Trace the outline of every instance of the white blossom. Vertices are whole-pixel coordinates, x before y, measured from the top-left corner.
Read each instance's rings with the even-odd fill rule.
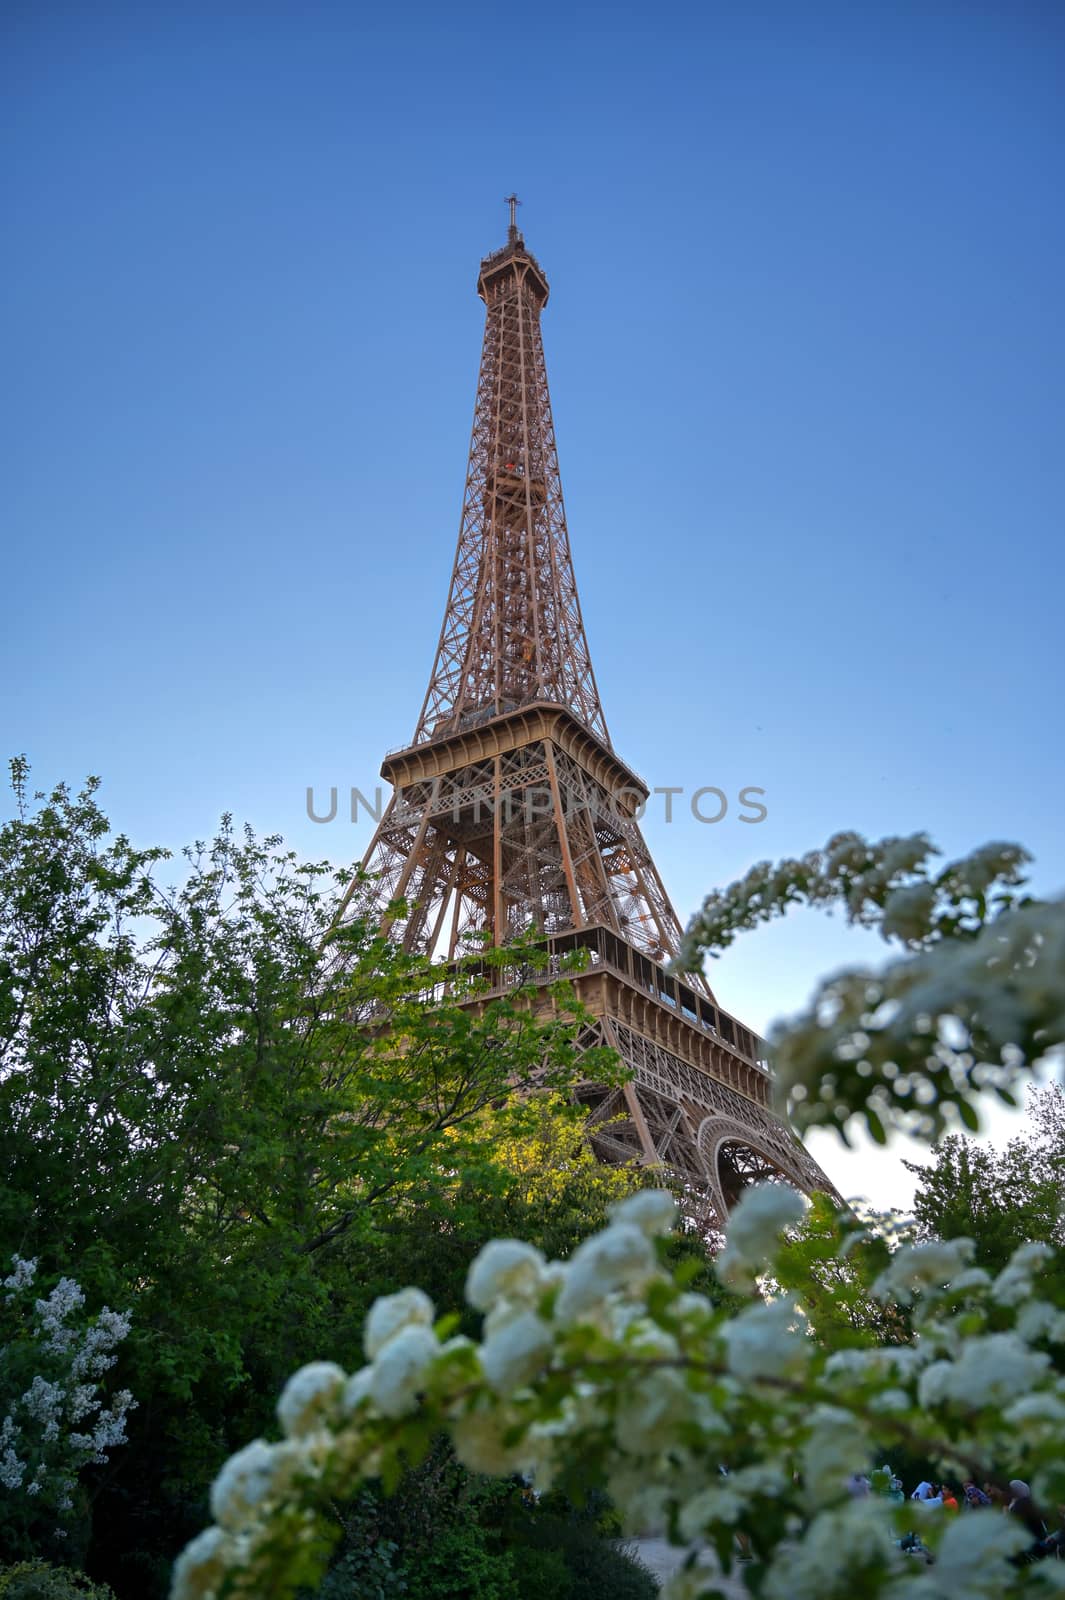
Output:
[[[746,1309],[725,1326],[723,1333],[727,1351],[729,1371],[743,1382],[787,1377],[801,1371],[810,1355],[809,1344],[797,1324],[797,1309],[790,1300],[784,1298],[766,1303],[761,1302]]]
[[[704,1537],[711,1527],[722,1524],[733,1525],[739,1522],[747,1508],[746,1498],[736,1490],[727,1477],[704,1488],[682,1506],[678,1518],[678,1526],[683,1540],[693,1543]]]
[[[602,1232],[582,1242],[569,1263],[564,1284],[556,1305],[556,1318],[563,1323],[573,1321],[611,1293],[622,1288],[635,1289],[644,1285],[656,1270],[656,1258],[652,1243],[643,1231],[632,1223],[615,1222]]]
[[[950,1280],[949,1286],[952,1295],[962,1294],[985,1289],[991,1284],[991,1278],[987,1271],[978,1267],[968,1267]]]
[[[451,1438],[458,1460],[471,1471],[496,1476],[506,1476],[525,1469],[534,1459],[535,1447],[531,1444],[518,1447],[504,1444],[504,1436],[514,1420],[503,1410],[473,1409],[459,1416],[450,1425]]]
[[[682,1372],[672,1368],[652,1368],[632,1373],[619,1394],[613,1431],[620,1447],[631,1454],[652,1454],[668,1449],[679,1424],[691,1415],[693,1397]]]
[[[132,1321],[127,1313],[116,1313],[105,1307],[94,1321],[81,1328],[71,1320],[84,1308],[85,1296],[74,1278],[62,1277],[49,1294],[33,1302],[32,1340],[45,1371],[36,1373],[27,1390],[14,1401],[0,1429],[0,1482],[9,1489],[19,1488],[34,1499],[50,1497],[53,1508],[62,1515],[73,1509],[74,1472],[89,1463],[106,1464],[108,1449],[125,1442],[125,1417],[135,1403],[128,1389],[121,1392],[103,1409],[97,1379],[116,1362],[114,1347],[128,1334]],[[37,1263],[14,1256],[12,1273],[3,1281],[8,1303],[33,1284]],[[33,1476],[25,1483],[26,1469],[15,1443],[28,1455],[40,1453]]]
[[[833,1600],[861,1592],[860,1574],[889,1566],[895,1558],[893,1535],[884,1503],[876,1496],[850,1500],[841,1508],[822,1511],[811,1522],[800,1542],[787,1548],[786,1558],[772,1566],[763,1590],[767,1600]]]
[[[273,1482],[273,1447],[262,1438],[256,1438],[228,1460],[211,1487],[211,1514],[221,1528],[240,1528],[268,1495]]]
[[[70,1373],[77,1380],[87,1377],[97,1377],[116,1364],[117,1357],[111,1352],[129,1333],[132,1323],[129,1313],[117,1313],[104,1306],[93,1326],[86,1330],[81,1347],[74,1356]]]
[[[341,1408],[346,1415],[357,1410],[370,1395],[372,1386],[374,1369],[372,1364],[367,1364],[348,1378],[341,1399]]]
[[[364,1347],[367,1358],[372,1362],[388,1341],[409,1326],[431,1327],[435,1319],[435,1310],[433,1303],[423,1291],[417,1288],[406,1288],[397,1293],[376,1299],[369,1313],[364,1330]]]
[[[803,1218],[807,1202],[797,1191],[784,1184],[760,1183],[747,1188],[728,1221],[725,1247],[714,1264],[722,1280],[736,1287],[751,1287],[755,1276],[765,1270],[782,1231]]]
[[[231,1563],[232,1541],[220,1527],[213,1527],[206,1530],[190,1542],[178,1557],[173,1570],[170,1600],[212,1600],[219,1590]]]
[[[1065,1439],[1065,1394],[1039,1391],[1023,1395],[1006,1407],[1003,1413],[1003,1420],[1008,1426],[1022,1430],[1027,1438],[1032,1439],[1041,1436],[1051,1440]]]
[[[937,1550],[936,1563],[930,1574],[934,1581],[934,1592],[948,1600],[964,1595],[967,1600],[997,1600],[1009,1587],[1013,1572],[1008,1559],[1031,1542],[1031,1535],[1013,1519],[1005,1517],[990,1510],[978,1510],[952,1519]]]
[[[680,1294],[669,1306],[669,1315],[680,1323],[686,1333],[699,1326],[713,1315],[714,1309],[713,1303],[707,1296],[688,1291]]]
[[[1014,1251],[1007,1266],[997,1275],[992,1286],[992,1296],[1000,1304],[1013,1307],[1032,1293],[1033,1276],[1054,1253],[1051,1247],[1041,1242],[1029,1242]]]
[[[674,1336],[636,1308],[626,1308],[623,1315],[615,1317],[616,1333],[624,1340],[626,1347],[643,1360],[659,1359],[665,1361],[679,1359],[681,1351],[679,1343]]]
[[[678,1517],[678,1526],[682,1539],[695,1544],[708,1535],[713,1526],[742,1524],[752,1515],[752,1503],[759,1498],[776,1499],[787,1493],[791,1480],[790,1475],[773,1463],[753,1463],[735,1472],[718,1475],[711,1484],[702,1487],[682,1505]]]
[[[668,1578],[659,1592],[659,1600],[699,1600],[703,1596],[720,1596],[722,1592],[719,1581],[714,1577],[720,1570],[711,1551],[699,1551],[697,1564],[683,1567]]]
[[[485,1343],[516,1320],[527,1314],[534,1302],[527,1298],[513,1299],[500,1298],[496,1301],[484,1315],[482,1326],[482,1338]]]
[[[519,1240],[505,1239],[492,1241],[482,1248],[469,1267],[465,1291],[467,1302],[475,1309],[488,1312],[495,1302],[502,1299],[527,1303],[537,1297],[544,1286],[545,1258],[538,1249]]]
[[[648,1463],[634,1464],[627,1461],[611,1470],[607,1480],[607,1491],[620,1515],[624,1531],[631,1536],[652,1536],[664,1532],[668,1520],[670,1497],[668,1489]]]
[[[95,1420],[91,1434],[71,1433],[68,1437],[68,1446],[96,1464],[105,1464],[107,1460],[107,1450],[126,1441],[125,1426],[126,1412],[136,1406],[130,1391],[124,1390],[116,1394],[109,1408],[101,1410]]]
[[[273,1494],[277,1483],[281,1446],[273,1446],[258,1438],[227,1461],[212,1485],[210,1499],[212,1514],[220,1527],[238,1531]]]
[[[47,1440],[57,1438],[59,1429],[59,1421],[66,1392],[61,1384],[49,1382],[38,1374],[32,1381],[31,1387],[21,1396],[21,1406],[27,1417],[43,1424],[43,1437]]]
[[[533,1312],[525,1311],[493,1333],[481,1347],[481,1366],[488,1381],[497,1393],[506,1395],[529,1380],[543,1364],[553,1345],[554,1334],[549,1325]]]
[[[704,1564],[706,1539],[756,1525],[779,1529],[758,1579],[761,1600],[845,1600],[872,1591],[899,1600],[992,1600],[1013,1578],[1003,1561],[1025,1532],[1011,1519],[963,1516],[953,1523],[934,1508],[923,1531],[940,1554],[933,1568],[900,1553],[889,1501],[880,1493],[852,1499],[847,1485],[872,1462],[870,1439],[891,1415],[922,1407],[921,1429],[944,1472],[985,1458],[991,1471],[1007,1442],[1010,1468],[1032,1482],[1037,1499],[1057,1494],[1056,1448],[1065,1427],[1065,1382],[1054,1377],[1049,1357],[1029,1342],[1053,1336],[1061,1312],[1029,1297],[1040,1250],[1011,1260],[1007,1296],[991,1311],[992,1283],[970,1264],[969,1240],[900,1248],[876,1286],[883,1299],[916,1300],[912,1343],[831,1352],[825,1364],[795,1298],[754,1299],[735,1316],[680,1287],[658,1264],[655,1239],[670,1217],[668,1196],[642,1194],[616,1208],[608,1228],[582,1244],[565,1267],[510,1239],[483,1249],[468,1275],[469,1302],[486,1314],[480,1345],[460,1337],[440,1345],[431,1329],[433,1305],[415,1289],[377,1303],[366,1323],[369,1364],[349,1378],[329,1363],[295,1374],[278,1409],[297,1442],[250,1447],[221,1474],[211,1502],[232,1543],[206,1547],[203,1585],[176,1590],[177,1600],[207,1600],[225,1564],[259,1581],[258,1552],[273,1548],[271,1520],[288,1495],[300,1510],[291,1525],[310,1538],[310,1508],[351,1464],[352,1483],[395,1467],[400,1446],[381,1425],[363,1428],[363,1418],[405,1418],[421,1403],[427,1423],[448,1429],[458,1458],[469,1470],[501,1476],[532,1470],[541,1489],[574,1461],[598,1462],[627,1534],[669,1531],[692,1544],[691,1562],[663,1592],[687,1600],[705,1592],[743,1592],[745,1570],[726,1580]],[[780,1231],[801,1214],[803,1201],[791,1190],[774,1185],[749,1191],[729,1227],[732,1271],[748,1284],[766,1266]],[[971,1439],[935,1416],[940,1404],[980,1414]],[[19,1463],[14,1423],[0,1441]],[[716,1477],[713,1463],[746,1462]],[[49,1396],[39,1389],[33,1404],[44,1413]],[[768,1501],[780,1507],[768,1521],[762,1514]],[[959,1313],[962,1294],[976,1303]]]
[[[962,1345],[954,1361],[936,1361],[921,1374],[918,1384],[918,1398],[923,1408],[943,1403],[952,1403],[973,1411],[1002,1404],[1028,1391],[1038,1383],[1051,1363],[1046,1353],[1033,1350],[1012,1331],[967,1339]]]
[[[881,931],[885,937],[896,937],[908,943],[916,942],[927,934],[930,919],[935,907],[936,891],[929,882],[923,882],[902,886],[892,891],[886,899],[881,920]]]
[[[840,1500],[848,1480],[854,1473],[863,1471],[868,1467],[871,1445],[865,1429],[853,1413],[835,1406],[821,1405],[814,1409],[810,1421],[810,1432],[801,1454],[803,1484],[813,1506],[828,1505]]]
[[[901,1412],[910,1409],[912,1402],[911,1396],[905,1391],[896,1387],[879,1390],[869,1398],[868,1407],[869,1411],[878,1414],[888,1414]]]
[[[830,1354],[825,1365],[826,1377],[848,1381],[863,1381],[875,1373],[874,1359],[880,1355],[879,1351],[862,1349],[847,1348]]]
[[[63,1353],[69,1349],[76,1337],[76,1332],[66,1326],[66,1319],[84,1306],[84,1295],[75,1280],[63,1276],[48,1296],[34,1302],[40,1331],[44,1336],[44,1348],[57,1353]]]
[[[1030,1343],[1043,1339],[1055,1344],[1065,1344],[1065,1312],[1045,1301],[1032,1300],[1019,1308],[1015,1324],[1016,1330],[1023,1339]]]
[[[7,1445],[0,1457],[0,1486],[10,1490],[16,1490],[20,1488],[27,1469],[27,1463],[20,1460],[11,1445]]]
[[[306,1365],[289,1378],[277,1403],[277,1416],[285,1435],[290,1438],[298,1438],[321,1426],[333,1414],[346,1381],[346,1375],[341,1367],[331,1362],[316,1362]]]
[[[944,1289],[964,1273],[975,1249],[974,1241],[966,1237],[942,1241],[936,1240],[914,1245],[905,1245],[896,1252],[888,1266],[871,1287],[873,1295],[882,1301],[896,1300],[903,1305],[910,1305],[916,1292]]]
[[[388,1339],[374,1360],[372,1377],[369,1383],[369,1393],[376,1406],[385,1416],[400,1417],[414,1409],[427,1371],[440,1354],[440,1345],[430,1328],[421,1323],[410,1322]]]
[[[95,1383],[77,1384],[67,1398],[67,1419],[72,1423],[78,1422],[94,1409],[97,1402],[97,1387]]]
[[[677,1216],[677,1205],[671,1194],[664,1190],[647,1189],[639,1192],[611,1205],[608,1214],[613,1222],[633,1224],[650,1237],[669,1235],[674,1226]]]
[[[8,1292],[4,1299],[11,1299],[24,1288],[31,1286],[34,1280],[38,1262],[38,1258],[26,1259],[20,1258],[17,1254],[12,1257],[13,1272],[3,1280],[3,1286]]]

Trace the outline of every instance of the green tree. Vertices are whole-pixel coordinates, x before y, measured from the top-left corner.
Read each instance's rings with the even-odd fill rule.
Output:
[[[1014,1250],[1029,1241],[1047,1241],[1065,1250],[1065,1091],[1054,1084],[1028,1090],[1028,1127],[999,1150],[958,1135],[949,1136],[936,1147],[930,1164],[905,1163],[918,1180],[913,1209],[921,1237],[950,1239],[969,1235],[976,1240],[975,1263],[991,1271],[1000,1271]],[[1061,1255],[1046,1271],[1056,1273],[1065,1289],[1065,1259]]]
[[[898,1231],[889,1218],[864,1218],[845,1213],[841,1218],[829,1196],[816,1193],[802,1222],[790,1231],[776,1262],[773,1285],[796,1298],[818,1338],[835,1349],[901,1342],[909,1336],[909,1326],[896,1307],[884,1306],[872,1292],[872,1286],[888,1264]]]
[[[177,886],[166,883],[166,853],[114,834],[98,803],[98,782],[31,795],[25,761],[12,763],[16,813],[0,830],[0,1259],[38,1258],[42,1284],[76,1274],[90,1303],[128,1306],[134,1323],[116,1379],[138,1397],[127,1448],[92,1483],[105,1536],[94,1548],[101,1575],[123,1589],[158,1593],[173,1550],[204,1515],[204,1484],[236,1439],[262,1428],[286,1372],[321,1346],[353,1351],[373,1288],[362,1281],[370,1262],[393,1283],[412,1240],[454,1237],[456,1275],[477,1246],[457,1231],[480,1197],[516,1215],[523,1207],[508,1185],[505,1153],[534,1129],[537,1095],[559,1096],[584,1071],[608,1079],[618,1068],[609,1051],[578,1052],[579,1009],[565,981],[549,987],[550,1006],[539,1012],[528,1002],[541,953],[528,941],[504,953],[478,949],[446,971],[394,949],[366,919],[335,924],[341,885],[351,877],[224,824],[216,840],[187,850]],[[595,1188],[588,1163],[577,1164],[560,1209],[576,1213]],[[579,1144],[569,1111],[550,1113]],[[540,1188],[541,1215],[553,1211],[548,1191]]]

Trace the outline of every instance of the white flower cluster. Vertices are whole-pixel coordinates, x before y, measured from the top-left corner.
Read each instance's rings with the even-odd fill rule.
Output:
[[[228,1462],[211,1491],[215,1526],[189,1546],[175,1568],[173,1600],[291,1594],[278,1564],[286,1548],[313,1537],[315,1508],[354,1489],[361,1477],[392,1474],[433,1430],[445,1429],[465,1466],[491,1475],[531,1472],[542,1487],[578,1462],[581,1478],[605,1484],[629,1532],[666,1532],[690,1546],[690,1559],[664,1592],[686,1600],[743,1582],[729,1553],[735,1534],[764,1529],[758,1592],[772,1600],[940,1600],[1014,1595],[1016,1525],[990,1513],[966,1512],[959,1523],[924,1518],[920,1536],[940,1557],[932,1569],[900,1550],[901,1516],[916,1514],[879,1493],[855,1498],[852,1486],[877,1466],[883,1441],[923,1439],[948,1471],[1021,1471],[1042,1503],[1064,1498],[1065,1383],[1038,1342],[1058,1333],[1057,1312],[1031,1296],[1038,1253],[1020,1252],[1008,1269],[1008,1294],[970,1267],[971,1244],[902,1247],[877,1284],[879,1298],[911,1309],[912,1343],[832,1350],[813,1337],[801,1305],[791,1295],[755,1299],[735,1313],[690,1290],[665,1270],[658,1241],[676,1218],[671,1196],[651,1190],[619,1204],[605,1229],[558,1264],[520,1240],[495,1240],[482,1250],[467,1274],[467,1300],[484,1318],[482,1341],[437,1336],[431,1300],[416,1288],[377,1301],[363,1330],[366,1364],[350,1376],[330,1362],[314,1363],[294,1375],[278,1402],[281,1442],[256,1441]],[[723,1260],[729,1279],[746,1287],[771,1273],[783,1230],[801,1220],[803,1201],[781,1185],[750,1189],[731,1218]],[[846,1231],[840,1230],[837,1254],[847,1257]]]
[[[936,904],[936,891],[932,884],[925,881],[896,888],[886,898],[881,923],[881,930],[885,938],[896,937],[908,944],[916,944],[926,936]]]
[[[0,1485],[9,1490],[16,1490],[21,1487],[27,1470],[27,1464],[18,1457],[14,1447],[19,1437],[19,1432],[9,1412],[0,1424]]]
[[[801,1372],[813,1349],[805,1337],[805,1320],[799,1308],[789,1296],[768,1302],[760,1302],[744,1310],[724,1327],[723,1336],[728,1354],[728,1371],[745,1383],[785,1381]]]
[[[995,1279],[992,1288],[992,1295],[1001,1305],[1014,1306],[1027,1299],[1032,1294],[1034,1277],[1054,1252],[1048,1245],[1034,1241],[1024,1245],[1014,1252],[1008,1264]]]
[[[71,1376],[78,1381],[97,1378],[116,1364],[117,1360],[114,1350],[129,1334],[132,1324],[131,1314],[114,1312],[105,1306],[83,1335],[71,1364]]]
[[[923,1371],[918,1383],[918,1398],[922,1405],[952,1404],[975,1410],[1002,1405],[1026,1394],[1039,1384],[1051,1366],[1048,1353],[1032,1349],[1016,1332],[1008,1331],[970,1339],[962,1346],[956,1359],[935,1361]]]
[[[31,1286],[35,1278],[38,1258],[24,1259],[15,1254],[13,1258],[13,1272],[3,1280],[3,1286],[6,1291],[4,1299],[10,1301],[23,1289]]]
[[[77,1472],[86,1464],[106,1464],[109,1450],[125,1442],[126,1417],[136,1403],[128,1389],[117,1392],[105,1408],[98,1379],[116,1363],[115,1347],[129,1334],[131,1317],[104,1308],[96,1319],[80,1327],[78,1319],[86,1300],[75,1279],[61,1278],[48,1296],[35,1300],[29,1328],[18,1342],[4,1348],[1,1366],[10,1376],[28,1361],[45,1369],[34,1374],[27,1387],[1,1398],[6,1410],[0,1421],[0,1486],[49,1502],[60,1515],[70,1511]],[[35,1281],[37,1262],[15,1256],[12,1273],[4,1280],[5,1301],[16,1308]]]
[[[862,1579],[878,1570],[891,1569],[895,1554],[891,1527],[880,1503],[872,1497],[849,1501],[818,1512],[807,1527],[801,1539],[781,1553],[787,1557],[774,1564],[763,1592],[769,1600],[848,1600],[851,1595],[861,1592]],[[904,1588],[893,1592],[903,1594]]]
[[[735,1288],[752,1288],[758,1273],[763,1271],[784,1229],[799,1222],[805,1213],[806,1203],[802,1195],[787,1185],[766,1183],[752,1186],[746,1191],[729,1220],[726,1244],[716,1263],[719,1276]]]
[[[46,1299],[38,1299],[35,1304],[38,1329],[45,1349],[60,1354],[67,1353],[77,1336],[76,1329],[67,1326],[68,1318],[84,1306],[84,1295],[74,1279],[62,1277]]]
[[[964,1288],[973,1285],[962,1284],[962,1276],[966,1272],[975,1248],[973,1241],[964,1237],[945,1241],[936,1240],[914,1245],[905,1245],[896,1252],[887,1268],[874,1283],[872,1293],[882,1301],[910,1305],[918,1292],[938,1293],[957,1284]]]

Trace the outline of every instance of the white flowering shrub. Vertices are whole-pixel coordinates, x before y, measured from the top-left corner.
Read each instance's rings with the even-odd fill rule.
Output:
[[[1065,1566],[1012,1564],[1031,1537],[1000,1512],[965,1512],[961,1522],[877,1495],[855,1500],[847,1487],[854,1473],[872,1474],[893,1448],[935,1464],[942,1475],[1001,1483],[1019,1475],[1046,1507],[1065,1501],[1065,1311],[1037,1295],[1043,1249],[1027,1247],[994,1279],[969,1267],[970,1241],[904,1246],[872,1288],[878,1299],[904,1307],[914,1333],[907,1343],[835,1350],[814,1335],[799,1300],[785,1293],[764,1300],[752,1285],[772,1272],[785,1228],[798,1219],[802,1202],[776,1185],[749,1189],[732,1218],[722,1265],[727,1280],[753,1289],[738,1313],[692,1292],[664,1267],[662,1238],[674,1224],[675,1204],[663,1191],[643,1192],[615,1207],[610,1226],[581,1245],[568,1262],[550,1262],[519,1241],[493,1241],[469,1270],[468,1300],[486,1315],[481,1342],[453,1336],[418,1289],[377,1301],[365,1329],[366,1364],[349,1375],[331,1362],[309,1365],[290,1379],[277,1408],[284,1438],[252,1443],[226,1463],[211,1492],[212,1526],[186,1549],[175,1569],[173,1599],[290,1594],[316,1579],[329,1556],[328,1503],[352,1495],[364,1478],[394,1479],[443,1430],[469,1469],[497,1475],[532,1473],[539,1487],[605,1485],[632,1534],[660,1532],[691,1549],[691,1565],[670,1582],[672,1598],[751,1591],[776,1600],[842,1600],[881,1595],[907,1600],[1012,1595],[1065,1575]],[[899,1541],[912,1530],[937,1558],[932,1567],[904,1552]]]
[[[94,1318],[85,1317],[85,1296],[75,1280],[63,1276],[46,1297],[33,1295],[37,1262],[14,1256],[11,1273],[0,1283],[0,1324],[5,1338],[0,1348],[0,1527],[9,1531],[11,1544],[33,1527],[61,1537],[75,1509],[74,1495],[78,1473],[89,1464],[106,1464],[109,1450],[125,1442],[125,1416],[136,1403],[125,1389],[106,1399],[101,1382],[117,1360],[115,1349],[130,1331],[130,1316],[105,1308]]]
[[[831,1127],[846,1141],[848,1124],[860,1117],[878,1143],[896,1129],[934,1140],[959,1121],[974,1132],[979,1126],[978,1102],[989,1093],[1012,1105],[1031,1070],[1058,1058],[1065,1043],[1065,900],[1039,901],[1022,893],[1027,852],[1015,844],[991,843],[936,870],[937,849],[924,834],[871,842],[854,833],[841,833],[801,859],[755,865],[743,879],[709,895],[684,936],[680,966],[692,968],[704,954],[723,950],[741,933],[802,905],[840,912],[854,924],[875,930],[902,954],[881,969],[847,969],[823,981],[805,1013],[777,1027],[771,1038],[777,1092],[800,1131],[819,1124]]]

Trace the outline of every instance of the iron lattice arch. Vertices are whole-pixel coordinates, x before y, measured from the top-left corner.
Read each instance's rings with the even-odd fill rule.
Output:
[[[762,1041],[722,1010],[702,976],[679,980],[668,969],[680,948],[681,926],[638,824],[649,789],[613,749],[603,713],[580,608],[567,529],[541,331],[549,282],[515,225],[513,199],[507,244],[482,260],[476,288],[485,306],[485,326],[458,541],[443,621],[425,699],[410,744],[387,755],[381,769],[394,791],[363,864],[343,903],[341,917],[376,913],[390,937],[409,951],[454,961],[471,935],[486,935],[498,946],[533,928],[549,947],[552,970],[564,950],[584,946],[590,965],[574,982],[595,1022],[586,1041],[613,1046],[633,1072],[622,1088],[583,1085],[593,1145],[604,1160],[655,1163],[675,1176],[710,1227],[719,1227],[744,1186],[760,1176],[831,1192],[831,1184],[770,1106],[769,1080]]]
[[[721,1234],[727,1217],[747,1187],[756,1182],[783,1182],[806,1194],[820,1189],[839,1200],[834,1188],[768,1102],[768,1078],[764,1102],[714,1079],[614,1018],[607,1015],[581,1035],[581,1048],[605,1044],[614,1048],[632,1073],[632,1081],[618,1087],[584,1083],[576,1093],[589,1112],[589,1135],[596,1154],[607,1163],[656,1163],[684,1191],[688,1211],[706,1232]]]

